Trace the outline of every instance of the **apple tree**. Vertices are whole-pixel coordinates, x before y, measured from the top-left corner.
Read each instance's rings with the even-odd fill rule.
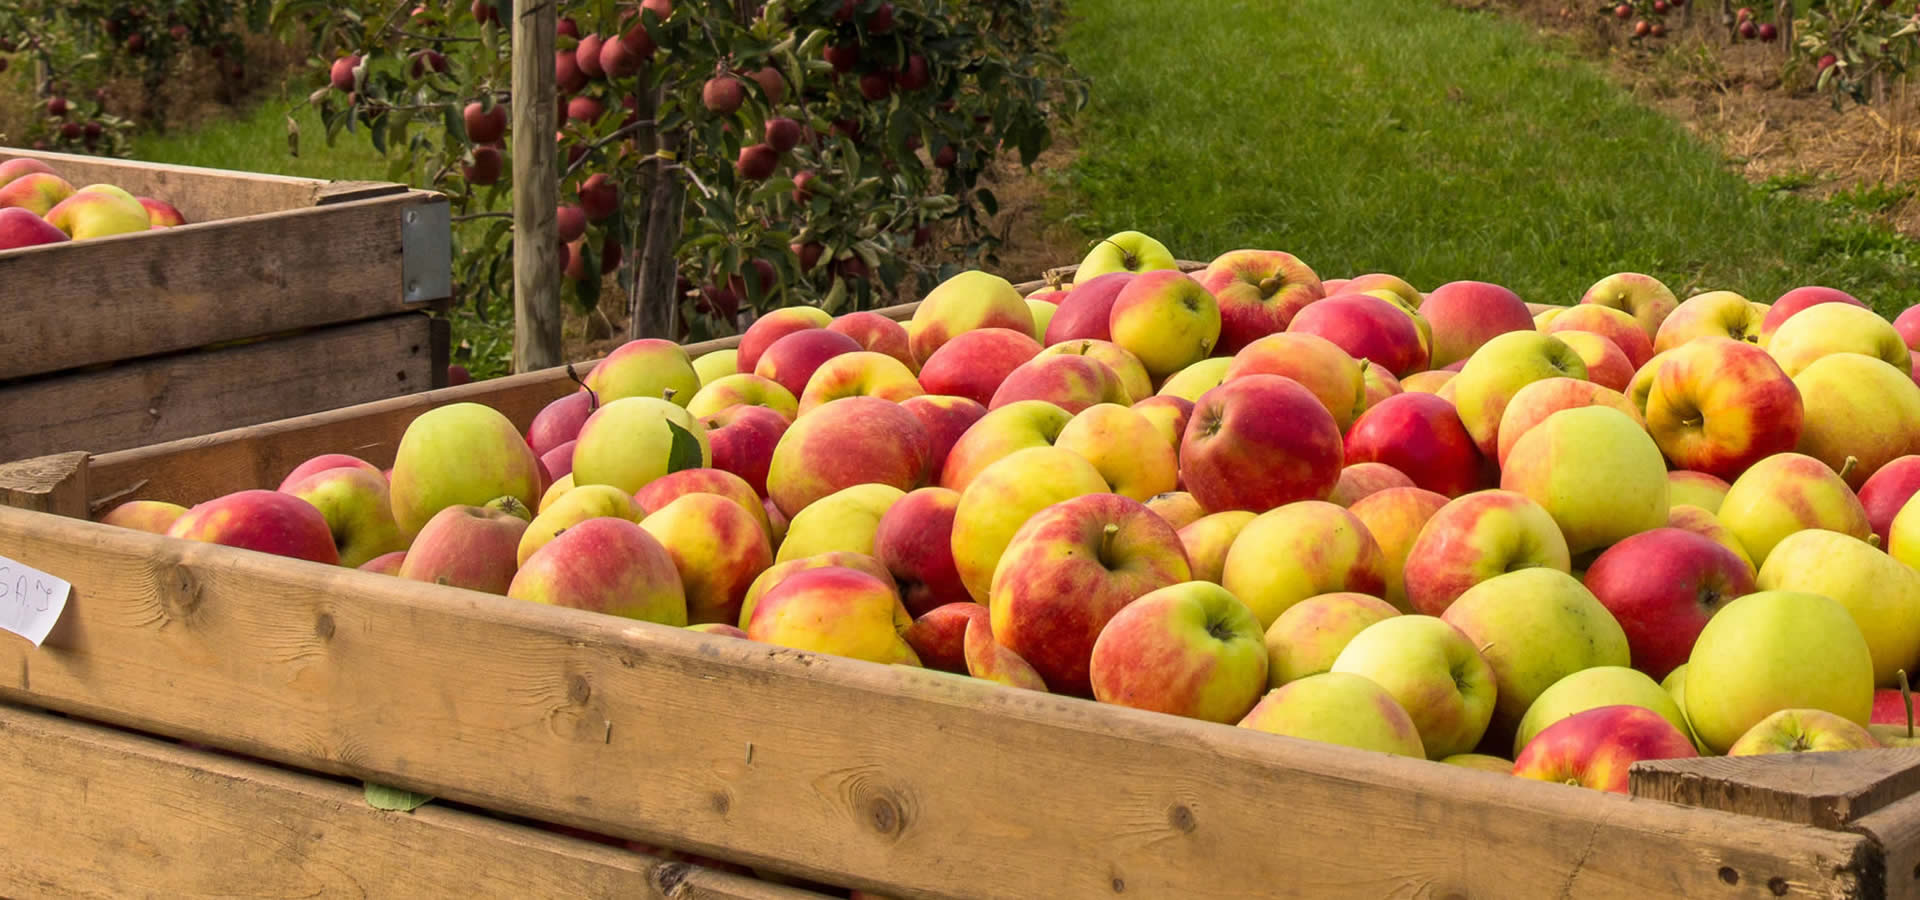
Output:
[[[1891,79],[1904,75],[1920,50],[1920,13],[1912,9],[1895,9],[1892,0],[1815,0],[1795,24],[1794,56],[1814,71],[1816,89],[1830,96],[1837,109],[1847,97],[1863,105],[1884,94]]]

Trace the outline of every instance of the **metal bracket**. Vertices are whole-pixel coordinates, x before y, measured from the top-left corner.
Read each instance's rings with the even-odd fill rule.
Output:
[[[443,300],[452,296],[451,263],[451,212],[449,203],[442,199],[435,202],[413,204],[403,213],[402,234],[402,272],[403,302],[418,303]]]

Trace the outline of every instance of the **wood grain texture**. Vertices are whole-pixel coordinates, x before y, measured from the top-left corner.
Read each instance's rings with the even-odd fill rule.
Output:
[[[1869,837],[1878,847],[1884,873],[1883,896],[1890,898],[1920,898],[1920,796],[1910,796],[1858,818],[1847,826],[1847,830]]]
[[[236,171],[0,147],[0,161],[25,156],[43,161],[76,188],[97,183],[114,184],[138,196],[147,196],[173,204],[190,223],[273,213],[311,206],[320,201],[331,181]]]
[[[118,450],[382,398],[430,389],[435,379],[434,325],[425,313],[403,313],[385,318],[318,329],[295,336],[127,362],[92,371],[55,375],[0,385],[0,461],[74,450],[101,452]]]
[[[0,553],[74,581],[64,629],[37,652],[21,641],[0,643],[0,696],[319,770],[372,779],[462,802],[901,897],[989,898],[1347,896],[1517,897],[1767,896],[1776,878],[1789,896],[1857,897],[1874,849],[1866,837],[1524,780],[1002,687],[975,679],[848,660],[1,508]]]
[[[559,254],[556,209],[560,190],[555,133],[557,111],[553,103],[528,102],[511,104],[511,159],[513,232],[512,261],[514,319],[513,372],[526,372],[551,368],[565,362],[562,334],[561,277],[563,266]],[[514,98],[545,98],[555,96],[554,54],[557,14],[555,3],[511,4],[510,40],[512,45],[511,86]]]
[[[8,897],[108,898],[113,897],[327,897],[442,898],[626,897],[683,900],[825,900],[815,894],[431,804],[408,813],[378,811],[365,803],[359,784],[308,775],[27,709],[0,705],[0,758],[30,767],[34,777],[0,779],[0,847],[0,883]]]
[[[84,452],[68,452],[0,464],[0,504],[15,508],[83,518],[89,517],[89,499],[87,475],[88,454]]]
[[[1855,819],[1920,792],[1920,748],[1894,748],[1840,753],[1790,753],[1743,757],[1709,757],[1635,763],[1630,775],[1633,796],[1839,830]]]
[[[425,307],[403,299],[402,222],[408,209],[447,202],[440,194],[417,192],[0,253],[0,304],[10,311],[0,345],[32,348],[32,352],[0,353],[0,381],[311,327],[364,320]]]

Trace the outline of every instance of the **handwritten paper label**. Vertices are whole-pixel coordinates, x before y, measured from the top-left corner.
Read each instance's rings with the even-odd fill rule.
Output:
[[[37,647],[42,645],[63,612],[71,591],[71,585],[66,581],[4,557],[0,557],[0,628],[27,638]]]

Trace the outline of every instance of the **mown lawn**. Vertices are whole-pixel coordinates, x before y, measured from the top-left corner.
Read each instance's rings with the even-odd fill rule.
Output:
[[[1156,236],[1181,257],[1202,260],[1238,247],[1285,249],[1302,257],[1325,278],[1387,270],[1425,289],[1456,278],[1498,281],[1535,302],[1571,303],[1596,279],[1620,269],[1653,273],[1682,294],[1725,287],[1765,303],[1796,284],[1823,283],[1853,291],[1887,313],[1920,300],[1920,287],[1902,273],[1915,244],[1839,209],[1754,188],[1724,166],[1716,152],[1611,84],[1595,66],[1548,46],[1516,23],[1451,8],[1441,0],[1212,0],[1203,8],[1124,0],[1078,0],[1069,53],[1094,84],[1093,99],[1077,133],[1079,157],[1054,205],[1090,238],[1133,227]]]
[[[325,131],[317,111],[300,96],[269,97],[256,101],[232,118],[214,120],[189,130],[137,136],[133,149],[135,158],[173,164],[201,166],[302,177],[350,180],[387,180],[389,160],[374,151],[364,131],[338,134],[334,147],[326,146]],[[287,121],[290,117],[300,130],[297,156],[290,152]]]

